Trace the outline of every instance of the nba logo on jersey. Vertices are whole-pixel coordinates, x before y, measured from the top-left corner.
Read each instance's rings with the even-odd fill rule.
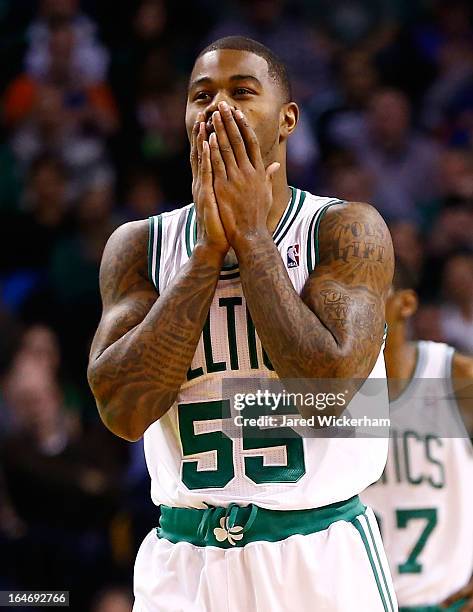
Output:
[[[287,250],[287,267],[290,268],[298,267],[299,265],[299,244],[294,244],[296,245],[289,246]]]

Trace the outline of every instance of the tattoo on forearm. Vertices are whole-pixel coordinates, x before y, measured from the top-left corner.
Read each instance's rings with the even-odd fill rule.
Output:
[[[279,253],[270,240],[258,241],[249,252],[240,255],[240,271],[243,289],[251,315],[263,345],[280,377],[290,378],[331,377],[365,377],[373,367],[380,350],[384,326],[384,303],[392,279],[393,265],[392,246],[388,230],[379,215],[369,207],[354,205],[331,211],[323,219],[320,234],[320,263],[307,282],[300,296],[295,292]],[[261,287],[265,288],[266,299],[261,299]],[[367,216],[367,220],[360,221],[360,214]]]
[[[130,430],[141,435],[147,426],[159,418],[172,404],[190,366],[209,309],[218,278],[218,271],[214,266],[191,260],[183,268],[173,282],[158,299],[149,282],[143,278],[141,284],[142,290],[123,302],[123,314],[115,320],[111,335],[102,334],[99,326],[95,355],[93,346],[89,381],[101,409],[104,420],[112,430],[116,423],[128,423]],[[126,284],[119,279],[105,288],[104,302],[108,300],[108,290],[116,295],[117,290],[126,293]],[[104,273],[110,273],[116,268],[112,257]]]

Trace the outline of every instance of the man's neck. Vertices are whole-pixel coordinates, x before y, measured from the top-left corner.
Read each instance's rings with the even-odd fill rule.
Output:
[[[291,197],[291,191],[288,185],[286,171],[285,167],[281,163],[281,168],[276,172],[273,178],[273,203],[269,212],[267,225],[269,230],[272,234],[276,228],[286,208]]]
[[[408,384],[414,373],[417,362],[417,344],[407,340],[407,332],[405,324],[390,326],[386,347],[384,352],[386,365],[387,375],[389,380],[390,398],[392,400],[399,396]]]

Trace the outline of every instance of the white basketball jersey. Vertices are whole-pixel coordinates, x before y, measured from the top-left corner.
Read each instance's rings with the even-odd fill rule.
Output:
[[[467,582],[473,572],[473,450],[456,403],[451,381],[451,366],[454,349],[445,344],[430,342],[419,342],[417,364],[412,380],[399,398],[391,403],[391,436],[387,463],[382,478],[363,493],[362,500],[373,509],[378,518],[398,600],[400,607],[437,605]],[[433,393],[428,393],[429,383],[421,384],[421,379],[436,379]],[[449,438],[439,435],[447,429],[451,432]]]
[[[276,378],[247,310],[237,265],[222,270],[206,322],[185,382],[182,386],[175,403],[164,416],[150,426],[144,435],[146,460],[151,477],[151,492],[154,503],[185,507],[225,506],[232,502],[242,505],[253,503],[269,509],[304,509],[322,506],[347,499],[360,492],[380,477],[387,457],[387,439],[351,439],[303,438],[298,435],[282,439],[245,439],[244,435],[232,439],[222,433],[222,418],[229,400],[222,396],[222,380],[226,378]],[[316,264],[318,255],[318,228],[323,211],[339,200],[315,196],[291,187],[292,196],[273,236],[294,288],[299,294]],[[150,219],[149,275],[161,295],[191,256],[196,240],[196,215],[194,204]],[[382,345],[371,376],[386,380]],[[261,286],[261,299],[265,299],[265,287]]]

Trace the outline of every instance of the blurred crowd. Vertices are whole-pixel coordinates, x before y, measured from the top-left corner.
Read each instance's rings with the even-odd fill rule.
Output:
[[[70,588],[78,609],[102,612],[129,610],[132,563],[141,538],[156,521],[140,442],[130,445],[109,434],[99,421],[85,378],[88,349],[101,312],[97,273],[105,241],[116,226],[191,202],[188,144],[184,123],[187,78],[197,52],[220,36],[243,33],[267,45],[286,62],[301,111],[300,126],[288,145],[289,182],[314,193],[373,203],[389,222],[397,256],[411,269],[422,303],[412,326],[413,337],[449,342],[463,352],[473,354],[473,5],[467,0],[198,0],[190,1],[144,0],[132,2],[61,0],[0,0],[0,20],[0,406],[0,588]]]

